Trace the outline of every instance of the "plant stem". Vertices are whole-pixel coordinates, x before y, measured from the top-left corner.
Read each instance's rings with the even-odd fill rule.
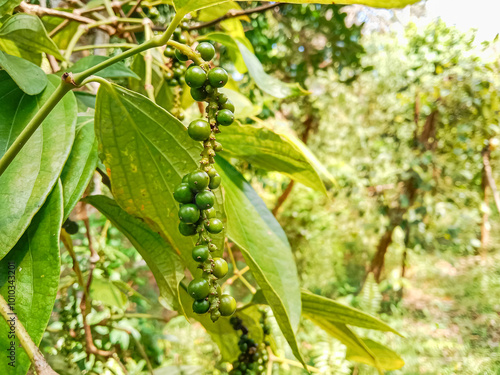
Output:
[[[110,44],[91,45],[87,45],[75,47],[73,50],[73,52],[81,51],[85,50],[100,49],[125,48],[129,49],[137,46],[136,44],[124,43],[118,43],[112,44],[114,43],[108,43]]]
[[[13,326],[15,327],[15,334],[23,348],[24,348],[38,375],[57,375],[57,374],[46,361],[38,347],[33,341],[15,313],[11,309],[2,295],[0,295],[0,313],[6,322],[15,322]]]
[[[14,141],[0,160],[0,176],[2,175],[13,160],[47,116],[63,97],[67,92],[71,90],[72,85],[62,80],[60,84],[38,111],[21,133]]]
[[[145,63],[145,82],[144,87],[149,99],[155,103],[155,96],[154,91],[155,93],[154,87],[152,83],[152,75],[153,71],[152,63],[153,57],[150,50],[147,50],[144,57]],[[151,28],[149,24],[144,25],[145,38],[148,42],[152,37],[152,32]]]

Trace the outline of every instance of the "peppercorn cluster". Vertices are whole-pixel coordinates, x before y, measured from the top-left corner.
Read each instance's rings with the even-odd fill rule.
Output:
[[[257,344],[252,338],[248,337],[248,329],[244,325],[241,319],[236,316],[232,317],[230,321],[234,330],[241,330],[242,334],[238,343],[241,353],[238,358],[233,364],[233,368],[230,372],[230,375],[258,375],[265,374],[268,361],[269,360],[267,347],[269,346],[269,342],[266,340],[266,336],[270,334],[270,328],[266,321],[266,315],[265,310],[261,310],[261,315],[260,322],[263,332],[264,339],[261,343]]]
[[[215,47],[209,42],[202,42],[196,46],[197,61],[202,63],[198,65],[194,63],[190,65],[181,77],[181,69],[173,72],[173,77],[180,84],[184,82],[191,88],[191,96],[198,102],[207,101],[206,119],[198,119],[191,122],[188,128],[188,134],[192,139],[203,143],[203,149],[198,169],[184,176],[181,183],[174,189],[174,199],[180,203],[179,212],[179,230],[182,235],[187,236],[198,235],[198,241],[192,251],[192,258],[199,263],[199,267],[202,271],[201,276],[194,278],[188,286],[188,293],[194,300],[192,308],[195,313],[202,314],[209,312],[211,318],[214,322],[221,316],[231,316],[236,309],[236,302],[232,296],[222,293],[217,281],[228,273],[228,266],[225,259],[215,257],[211,254],[219,249],[212,242],[211,234],[220,233],[223,229],[223,223],[218,217],[214,207],[215,197],[213,191],[219,187],[221,179],[214,167],[216,151],[222,151],[222,145],[216,141],[215,134],[219,132],[219,126],[229,126],[234,120],[234,106],[225,94],[217,91],[228,82],[228,74],[224,69],[219,67],[210,68],[209,62],[215,57]],[[189,57],[176,49],[173,53],[173,57],[177,60],[174,64],[187,61]],[[172,56],[172,52],[168,49],[168,55]],[[178,36],[177,42],[182,42]]]

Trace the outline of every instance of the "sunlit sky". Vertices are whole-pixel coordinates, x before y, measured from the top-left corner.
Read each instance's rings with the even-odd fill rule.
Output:
[[[482,40],[492,40],[500,31],[500,0],[428,0],[427,7],[429,16],[434,17],[439,16],[448,24],[452,24],[465,31],[471,28],[477,29],[477,39]]]

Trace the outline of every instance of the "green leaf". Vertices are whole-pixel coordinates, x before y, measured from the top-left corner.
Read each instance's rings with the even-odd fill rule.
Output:
[[[295,356],[304,364],[295,336],[295,332],[299,323],[301,312],[300,292],[297,271],[289,243],[282,228],[267,208],[262,200],[239,172],[221,157],[217,157],[217,170],[221,176],[225,194],[225,207],[228,220],[227,227],[228,236],[240,249],[255,278],[274,313],[276,319]]]
[[[192,272],[197,271],[197,263],[191,258],[191,250],[195,243],[193,237],[184,237],[178,231],[178,204],[173,197],[173,191],[185,174],[197,168],[202,148],[201,143],[191,140],[183,124],[169,113],[141,95],[113,84],[101,84],[97,95],[95,125],[101,158],[106,166],[111,182],[113,194],[117,202],[127,213],[143,219],[154,231],[158,231],[172,246],[175,252],[179,254]],[[215,207],[221,219],[225,220],[222,202],[222,193],[220,188],[215,191],[217,200]],[[223,249],[224,232],[212,238],[219,249]]]
[[[118,62],[101,70],[94,75],[96,75],[105,78],[133,78],[138,80],[141,78],[129,68],[125,66],[124,62]],[[103,56],[97,55],[89,55],[79,60],[72,66],[67,70],[74,73],[79,73],[92,67],[109,59],[110,57]]]
[[[76,110],[76,103],[74,95],[70,92],[60,101],[46,118],[40,127],[32,136],[0,178],[0,251],[1,260],[20,238],[28,226],[33,217],[43,204],[58,179],[72,146],[75,134]],[[5,72],[0,72],[0,157],[4,153],[51,94],[59,82],[59,77],[49,76],[49,81],[45,90],[37,96],[29,96],[21,91]]]
[[[364,343],[377,359],[379,364],[382,369],[390,371],[399,369],[403,367],[405,363],[403,359],[393,351],[385,346],[370,339],[362,338]],[[365,355],[363,351],[360,351],[353,347],[348,347],[346,355],[346,359],[359,362],[364,363],[368,365],[374,366],[374,362],[370,358]]]
[[[11,14],[14,9],[15,8],[20,4],[22,0],[0,0],[0,17],[1,17],[7,14]]]
[[[125,310],[128,300],[127,296],[111,281],[107,279],[96,277],[94,277],[92,281],[90,292],[92,300],[102,302],[104,305],[117,308],[121,310]]]
[[[60,268],[59,243],[59,236],[62,223],[63,208],[62,203],[62,188],[59,181],[43,206],[34,218],[26,232],[15,246],[0,263],[0,292],[5,299],[14,305],[14,311],[34,342],[39,345],[51,314],[58,289]],[[8,340],[8,327],[3,318],[0,322],[0,351],[7,354],[10,341],[15,341],[16,350],[15,367],[8,366],[9,358],[5,355],[0,356],[0,367],[5,375],[25,375],[31,363],[25,351],[20,347],[17,339]],[[12,296],[12,290],[15,290],[15,301],[8,299]],[[15,275],[11,273],[14,269]]]
[[[4,69],[16,83],[22,91],[29,95],[36,95],[43,91],[47,85],[48,80],[46,75],[41,68],[27,60],[22,58],[10,55],[0,51],[0,67]]]
[[[160,291],[160,301],[164,307],[171,310],[178,309],[179,303],[179,283],[184,278],[183,267],[179,258],[173,251],[170,245],[158,234],[154,232],[142,221],[128,214],[119,207],[114,200],[103,196],[90,196],[84,200],[93,206],[109,219],[114,226],[127,237],[140,254],[147,264],[154,276]]]
[[[242,55],[236,42],[235,38],[225,33],[219,32],[214,32],[199,37],[196,39],[201,40],[208,40],[220,43],[226,47],[229,57],[235,66],[238,71],[243,74],[247,72],[248,70]],[[250,51],[253,51],[253,48],[250,42],[246,39],[241,39],[240,37],[239,41],[245,44]]]
[[[247,117],[251,117],[256,116],[262,111],[262,107],[258,105],[252,103],[247,97],[242,94],[227,87],[219,89],[219,90],[228,96],[235,106],[235,110],[234,114],[236,119],[246,119]]]
[[[346,324],[369,329],[392,332],[401,336],[398,332],[379,319],[354,308],[342,304],[335,301],[303,290],[301,294],[302,306],[302,313],[308,316],[315,318],[317,317],[323,319],[333,322]]]
[[[55,43],[49,37],[40,19],[35,16],[23,13],[17,13],[8,19],[0,28],[0,50],[7,51],[12,55],[24,58],[40,66],[41,57],[41,53],[44,52],[52,55],[59,60],[64,60],[64,59]]]
[[[75,140],[71,152],[61,173],[61,178],[63,186],[64,208],[64,219],[66,219],[81,197],[90,181],[94,173],[98,159],[97,150],[97,142],[94,131],[94,121],[93,116],[78,116],[77,123]]]
[[[334,4],[359,4],[373,7],[384,8],[401,8],[419,1],[420,0],[340,0]],[[228,0],[173,0],[174,5],[177,12],[184,15],[192,11],[223,3]],[[332,5],[332,0],[287,0],[285,1],[275,1],[281,3],[304,4],[325,4]],[[245,0],[236,0],[239,1],[247,1]]]
[[[70,42],[72,37],[76,32],[80,24],[75,21],[70,21],[69,24],[67,19],[51,16],[43,16],[41,19],[46,29],[49,34],[53,30],[63,22],[67,23],[62,30],[59,31],[51,38],[60,50],[66,50]],[[61,11],[65,11],[70,13],[74,10],[70,8],[58,8],[57,10]]]
[[[286,98],[310,94],[305,90],[297,83],[293,84],[285,83],[281,81],[277,78],[266,73],[262,65],[258,59],[244,44],[237,40],[236,42],[247,67],[250,75],[261,90],[274,97],[279,98]]]
[[[277,171],[307,186],[326,194],[326,189],[318,174],[302,151],[286,138],[268,128],[259,126],[243,125],[234,124],[224,129],[217,137],[219,142],[224,145],[224,150],[220,155],[239,158],[257,167],[268,170]]]

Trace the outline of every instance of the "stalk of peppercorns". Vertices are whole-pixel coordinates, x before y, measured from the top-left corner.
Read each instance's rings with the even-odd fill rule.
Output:
[[[242,333],[239,340],[238,345],[241,353],[236,361],[233,362],[233,368],[230,372],[230,375],[250,375],[265,374],[267,363],[269,359],[267,347],[271,344],[266,340],[266,335],[270,334],[270,328],[266,322],[266,315],[265,310],[261,310],[261,316],[260,321],[263,332],[263,341],[258,344],[251,338],[247,337],[249,332],[246,326],[244,326],[242,320],[236,316],[233,316],[230,321],[234,330],[241,330]]]
[[[202,274],[191,281],[187,288],[188,294],[195,299],[192,308],[195,313],[201,314],[210,313],[211,318],[214,322],[221,316],[231,316],[236,309],[236,302],[232,296],[222,293],[217,281],[228,273],[228,264],[223,258],[213,257],[212,253],[218,250],[210,235],[220,233],[223,229],[223,223],[218,217],[214,207],[215,197],[213,191],[219,187],[221,179],[214,167],[216,151],[222,151],[222,145],[216,141],[215,134],[219,132],[219,126],[229,126],[234,120],[234,106],[226,95],[217,91],[228,82],[228,74],[223,68],[217,67],[210,69],[208,65],[204,63],[200,65],[193,64],[187,69],[184,77],[186,83],[191,89],[191,95],[195,101],[207,101],[206,114],[207,120],[202,119],[194,120],[189,124],[188,133],[192,140],[203,142],[203,149],[198,169],[184,176],[181,183],[174,191],[174,198],[180,203],[179,214],[179,230],[182,235],[187,236],[198,235],[198,241],[192,251],[192,256],[194,260],[200,263],[198,267],[202,270]],[[215,52],[213,45],[207,42],[202,42],[196,47],[196,51],[204,62],[208,62],[213,59]],[[189,57],[176,50],[175,55],[179,61],[187,61]]]

